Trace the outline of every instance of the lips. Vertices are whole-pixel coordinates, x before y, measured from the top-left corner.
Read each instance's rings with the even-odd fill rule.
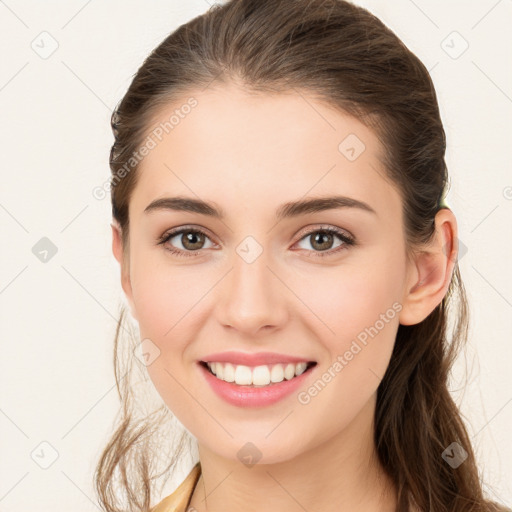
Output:
[[[232,382],[227,382],[218,378],[210,371],[205,363],[199,362],[197,365],[199,372],[203,377],[210,388],[217,396],[227,403],[235,406],[244,408],[249,407],[266,407],[281,401],[297,392],[300,387],[305,385],[315,374],[315,363],[302,373],[288,380],[261,386],[247,385],[242,385]]]
[[[285,354],[269,352],[247,353],[236,351],[227,351],[218,353],[210,354],[199,361],[205,363],[211,362],[231,363],[232,365],[256,366],[277,364],[298,363],[315,363],[316,361],[306,357],[299,357]]]

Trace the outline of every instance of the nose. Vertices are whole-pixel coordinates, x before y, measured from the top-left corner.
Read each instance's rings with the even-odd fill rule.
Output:
[[[282,327],[288,319],[287,300],[287,288],[277,276],[277,272],[269,267],[269,263],[264,251],[252,264],[247,262],[236,254],[233,259],[233,267],[224,280],[217,307],[217,316],[222,325],[236,330],[240,333],[249,336],[256,336],[260,334],[267,334]]]

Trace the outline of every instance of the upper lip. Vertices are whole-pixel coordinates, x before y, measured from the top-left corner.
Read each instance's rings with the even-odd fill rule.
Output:
[[[284,363],[297,363],[304,362],[308,363],[313,361],[307,358],[300,357],[277,353],[268,352],[250,353],[246,353],[234,351],[228,351],[211,354],[201,359],[204,362],[228,362],[237,365],[253,366]]]

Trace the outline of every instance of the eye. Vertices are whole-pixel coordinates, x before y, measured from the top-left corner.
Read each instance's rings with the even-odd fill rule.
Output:
[[[329,227],[324,227],[307,232],[298,243],[308,239],[311,240],[310,244],[313,248],[314,257],[318,256],[321,257],[333,255],[347,248],[347,247],[355,245],[355,239],[341,231],[340,229]],[[342,241],[333,250],[332,247],[336,237],[337,238]]]
[[[206,233],[199,229],[185,226],[167,232],[159,239],[158,244],[165,245],[166,250],[180,257],[199,256],[201,249],[211,248],[213,244]],[[313,253],[313,257],[319,257],[330,256],[344,250],[350,246],[356,245],[355,239],[338,228],[328,227],[322,227],[305,233],[297,244],[301,243],[309,238],[314,251],[311,251],[307,248],[299,247]],[[336,238],[342,242],[332,248]],[[211,245],[205,245],[205,240],[209,240]]]
[[[204,246],[205,240],[209,240],[209,237],[201,230],[193,228],[183,227],[166,233],[159,239],[158,243],[163,245],[169,243],[169,247],[165,248],[177,256],[196,256],[195,252],[199,252],[201,249],[210,248]],[[177,239],[174,243],[170,243],[173,239]],[[178,247],[177,247],[173,244],[178,244]]]

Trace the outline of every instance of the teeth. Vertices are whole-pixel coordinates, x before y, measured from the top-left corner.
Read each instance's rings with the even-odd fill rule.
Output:
[[[284,379],[289,380],[304,373],[307,367],[307,363],[303,362],[299,363],[277,364],[271,366],[263,365],[252,368],[244,365],[234,365],[230,363],[210,362],[206,364],[210,369],[218,378],[227,382],[233,382],[239,385],[246,385],[265,386],[271,383],[278,383],[283,381]]]

